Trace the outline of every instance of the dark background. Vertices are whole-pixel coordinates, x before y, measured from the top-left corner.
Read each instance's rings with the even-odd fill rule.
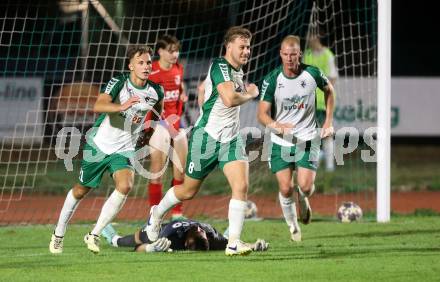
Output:
[[[394,0],[392,3],[392,76],[440,76],[440,38],[439,25],[440,16],[439,12],[440,4],[436,1],[400,1]]]

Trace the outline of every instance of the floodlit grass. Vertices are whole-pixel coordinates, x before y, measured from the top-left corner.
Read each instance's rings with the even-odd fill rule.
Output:
[[[53,226],[17,226],[0,228],[0,263],[1,279],[5,281],[35,280],[54,281],[76,280],[91,281],[235,281],[421,281],[438,281],[440,270],[440,222],[438,216],[417,216],[407,217],[397,216],[392,218],[391,223],[379,224],[367,219],[360,223],[345,224],[319,219],[308,226],[302,226],[303,234],[303,243],[290,243],[287,227],[281,220],[266,220],[259,222],[246,222],[242,239],[252,241],[258,238],[263,238],[270,242],[270,250],[264,253],[253,253],[247,257],[226,257],[223,252],[186,252],[153,254],[133,253],[126,249],[116,249],[108,246],[103,239],[101,254],[94,255],[88,251],[81,239],[92,225],[71,225],[66,236],[64,254],[55,256],[49,253],[48,245]],[[131,224],[120,224],[115,226],[122,235],[133,231],[139,226]],[[210,222],[220,230],[224,230],[226,222]]]

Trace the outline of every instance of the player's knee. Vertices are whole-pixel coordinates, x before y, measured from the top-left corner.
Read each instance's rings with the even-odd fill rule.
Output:
[[[289,184],[281,186],[280,184],[279,191],[283,197],[287,198],[291,197],[293,192],[293,188],[291,187],[290,182]]]
[[[157,177],[159,178],[151,179],[150,182],[152,184],[161,184],[162,182],[162,177]]]
[[[79,184],[76,184],[72,189],[72,193],[75,199],[79,200],[86,196],[90,190],[90,188],[83,186]]]
[[[132,184],[128,183],[122,183],[124,184],[120,184],[116,186],[116,190],[125,195],[126,195],[130,192],[132,188]]]
[[[308,193],[312,192],[312,187],[314,186],[314,182],[312,180],[306,179],[301,179],[303,180],[298,180],[298,184],[302,191],[306,193]]]

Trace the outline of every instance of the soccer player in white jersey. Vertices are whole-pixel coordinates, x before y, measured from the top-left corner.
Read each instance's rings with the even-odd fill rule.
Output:
[[[189,144],[189,153],[187,158],[185,176],[183,185],[169,189],[165,196],[157,206],[153,206],[150,210],[150,217],[147,223],[146,230],[150,240],[155,241],[158,237],[163,216],[175,205],[185,200],[192,199],[198,191],[204,179],[218,164],[227,178],[232,190],[232,199],[230,200],[228,216],[229,222],[229,238],[225,251],[225,255],[245,255],[251,252],[251,248],[240,240],[245,215],[248,183],[248,172],[249,168],[244,145],[239,133],[239,113],[240,105],[258,96],[258,89],[255,84],[251,84],[246,88],[243,82],[243,72],[241,67],[247,63],[250,55],[251,32],[243,27],[231,27],[227,32],[224,39],[224,45],[227,53],[222,57],[214,59],[209,69],[205,84],[204,100],[199,117],[193,129]]]
[[[63,252],[63,240],[68,222],[73,215],[81,199],[92,189],[99,187],[104,172],[109,171],[115,183],[115,189],[104,204],[96,224],[92,231],[84,236],[84,240],[89,250],[95,253],[99,253],[99,237],[102,230],[117,214],[124,204],[128,194],[133,185],[134,177],[134,169],[130,160],[134,153],[137,140],[143,128],[145,116],[149,111],[153,110],[160,115],[164,93],[161,86],[148,80],[149,75],[152,69],[152,50],[147,46],[132,46],[127,50],[128,66],[131,72],[111,79],[102,89],[94,105],[94,111],[101,114],[95,123],[93,133],[88,136],[84,149],[83,158],[78,182],[68,193],[60,214],[58,222],[52,236],[49,246],[50,252],[56,254]]]
[[[261,89],[261,95],[258,110],[258,120],[271,131],[271,147],[269,161],[270,170],[276,175],[279,187],[279,201],[293,241],[301,241],[301,231],[297,219],[296,206],[293,198],[294,186],[292,179],[294,169],[296,168],[296,181],[299,200],[299,208],[301,221],[305,224],[310,223],[312,214],[309,198],[314,191],[314,182],[318,165],[320,138],[324,138],[333,134],[333,109],[334,105],[333,86],[318,68],[300,62],[301,53],[299,37],[290,35],[282,40],[280,51],[282,65],[273,70],[264,78]],[[315,105],[316,97],[315,91],[319,88],[325,93],[326,115],[321,131],[318,130]]]

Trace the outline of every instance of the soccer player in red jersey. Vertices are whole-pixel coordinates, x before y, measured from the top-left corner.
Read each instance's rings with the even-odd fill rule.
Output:
[[[150,206],[158,204],[162,197],[162,175],[166,168],[168,163],[167,161],[168,153],[172,154],[173,170],[173,179],[170,188],[183,183],[184,175],[184,167],[188,150],[187,139],[185,132],[180,126],[180,121],[183,111],[183,105],[188,99],[186,95],[183,80],[184,68],[178,61],[180,47],[180,43],[175,36],[168,35],[164,35],[156,42],[156,51],[159,55],[159,59],[153,62],[152,71],[149,77],[150,80],[163,86],[165,92],[161,126],[158,126],[150,140],[151,152],[151,163],[150,170],[153,176],[148,185],[149,202]],[[172,218],[183,218],[182,206],[181,204],[174,207],[172,211]],[[169,150],[171,144],[173,149]]]

